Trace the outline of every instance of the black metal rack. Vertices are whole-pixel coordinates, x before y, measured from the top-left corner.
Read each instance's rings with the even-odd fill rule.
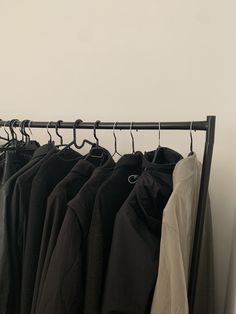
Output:
[[[195,296],[199,262],[203,229],[205,213],[207,198],[211,166],[213,149],[214,144],[215,126],[216,116],[207,116],[206,121],[182,122],[160,122],[160,126],[158,122],[119,122],[115,124],[114,122],[98,122],[95,129],[113,129],[114,125],[116,129],[130,129],[131,125],[133,130],[152,130],[161,128],[163,130],[191,130],[200,130],[206,132],[205,146],[203,159],[201,179],[197,213],[195,230],[190,271],[188,291],[189,309],[190,314],[192,314],[194,305]],[[30,128],[54,128],[58,126],[57,122],[42,122],[30,121]],[[76,124],[77,129],[94,129],[95,122],[81,122],[81,123]],[[58,128],[71,129],[75,126],[74,122],[61,122]],[[0,120],[0,126],[12,126],[12,121],[4,121]],[[16,120],[14,122],[14,127],[20,127],[23,122]]]

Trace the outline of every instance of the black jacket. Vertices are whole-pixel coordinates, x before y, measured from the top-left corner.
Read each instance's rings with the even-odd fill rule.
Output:
[[[3,184],[13,175],[25,165],[30,161],[34,153],[40,145],[35,141],[30,141],[29,143],[25,144],[25,147],[21,149],[21,148],[11,151],[9,151],[5,152],[4,157],[4,164],[2,180],[2,184]],[[21,145],[20,142],[16,141],[16,146]]]
[[[70,149],[53,155],[41,166],[34,179],[32,184],[29,209],[27,232],[23,265],[22,279],[21,296],[21,314],[30,314],[34,287],[36,275],[42,235],[45,215],[47,204],[47,199],[50,194],[57,183],[63,179],[82,156],[78,153]]]
[[[62,314],[66,313],[75,314],[81,313],[83,305],[84,291],[84,280],[86,268],[86,250],[87,236],[90,224],[96,194],[99,187],[111,174],[114,166],[114,161],[110,158],[102,167],[96,168],[90,178],[73,200],[69,202],[68,207],[57,241],[56,245],[51,258],[40,299],[36,311],[37,314],[51,314],[53,313]]]
[[[13,246],[19,244],[15,242],[15,234],[18,230],[15,224],[18,218],[17,217],[18,213],[12,207],[12,201],[14,201],[14,189],[17,179],[23,174],[30,169],[36,166],[37,164],[50,149],[43,146],[37,149],[34,154],[31,160],[23,167],[10,177],[7,181],[2,187],[0,191],[0,262],[0,314],[10,313],[14,314],[18,313],[15,310],[16,305],[14,297],[12,293],[15,287],[13,283],[18,282],[13,276],[17,273],[14,269],[15,263],[13,259],[19,253],[16,253]],[[18,241],[18,233],[16,237]],[[17,269],[21,266],[17,265]],[[12,254],[13,250],[15,254]]]
[[[67,208],[67,204],[79,191],[91,175],[95,168],[93,164],[86,160],[81,159],[77,163],[63,180],[58,183],[50,195],[47,202],[47,207],[43,231],[40,252],[35,283],[34,288],[34,294],[32,306],[31,310],[31,314],[35,313],[36,306],[38,297],[40,297],[41,292],[47,271],[48,267],[57,239]]]
[[[113,227],[116,215],[116,214],[130,193],[134,186],[128,180],[129,175],[140,175],[142,171],[142,165],[143,157],[142,153],[136,153],[122,156],[117,163],[112,174],[102,185],[97,193],[90,229],[89,228],[86,269],[87,267],[85,286],[86,287],[85,294],[84,314],[100,314],[101,310],[100,307],[102,292],[110,249],[112,239]]]
[[[159,152],[160,156],[168,157],[161,162],[158,158],[158,164],[144,162],[145,169],[137,181],[134,188],[125,202],[117,214],[114,227],[112,243],[104,290],[101,314],[110,314],[114,313],[121,314],[145,314],[150,313],[151,304],[157,273],[161,232],[162,213],[172,191],[172,173],[176,163],[182,156],[173,151],[166,149],[165,153]]]

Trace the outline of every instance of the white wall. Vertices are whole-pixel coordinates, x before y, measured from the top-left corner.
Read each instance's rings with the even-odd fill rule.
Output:
[[[236,133],[235,113],[236,93],[235,83],[236,69],[236,2],[232,0],[200,0],[196,1],[182,0],[177,1],[165,0],[119,0],[81,1],[49,0],[33,1],[0,0],[0,118],[5,119],[13,118],[39,120],[56,120],[73,121],[78,118],[93,121],[97,119],[104,121],[128,121],[191,120],[204,119],[207,114],[217,114],[217,130],[211,181],[211,189],[214,230],[216,273],[216,289],[218,313],[223,313],[226,283],[236,201],[235,197],[236,171],[235,163],[236,147],[235,137]],[[175,148],[186,155],[189,147],[189,134],[184,132],[167,132],[162,132],[162,144]],[[150,131],[135,133],[137,149],[153,149],[157,142],[157,133]],[[130,150],[130,140],[126,131],[118,132],[119,149],[123,152]],[[100,132],[101,143],[108,147],[112,147],[112,133]],[[204,138],[200,132],[195,137],[195,150],[201,155]],[[46,130],[34,131],[34,136],[46,141]],[[81,136],[92,133],[80,131]]]

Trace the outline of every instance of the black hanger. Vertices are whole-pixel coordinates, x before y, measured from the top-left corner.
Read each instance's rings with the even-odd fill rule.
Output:
[[[8,134],[9,138],[8,142],[0,148],[0,152],[9,151],[11,151],[16,150],[17,146],[17,135],[14,130],[13,128],[15,123],[20,120],[16,119],[13,119],[9,121],[9,127],[11,134],[11,138],[10,138],[9,134],[6,130],[4,124],[4,129],[7,134]]]
[[[31,132],[30,125],[31,121],[29,120],[23,120],[22,127],[22,133],[24,134],[25,138],[25,142],[22,146],[23,149],[29,151],[33,151],[37,149],[40,145],[37,141],[31,139],[30,134],[29,135],[26,131],[26,126],[27,126],[32,136],[32,130]]]
[[[7,141],[9,140],[9,137],[7,138],[0,136],[1,141],[2,140]],[[1,118],[0,121],[3,121]]]
[[[11,138],[9,142],[10,145],[16,147],[17,139],[17,135],[15,131],[14,130],[14,124],[20,120],[17,119],[12,119],[11,121],[10,119],[9,128],[11,134]]]
[[[30,122],[30,120],[24,120],[20,123],[19,128],[20,128],[20,132],[22,135],[22,139],[18,141],[17,134],[14,130],[14,124],[19,121],[18,119],[14,119],[9,122],[9,127],[11,134],[11,140],[8,132],[7,132],[5,127],[6,123],[4,125],[4,129],[7,134],[9,140],[8,141],[4,146],[0,147],[0,152],[16,150],[34,151],[35,150],[40,146],[38,142],[34,141],[31,141],[29,134],[26,133],[25,128],[26,124]]]
[[[26,131],[26,125],[27,125],[30,131],[30,132],[32,136],[32,132],[30,128],[30,122],[32,121],[28,120],[23,120],[20,126],[20,131],[22,135],[22,139],[24,143],[25,141],[25,144],[31,142],[31,138],[29,134]]]
[[[1,155],[0,156],[2,156],[6,150],[6,149],[3,148],[7,148],[10,142],[10,136],[6,129],[6,127],[7,121],[5,121],[3,125],[3,128],[6,134],[7,134],[6,143],[2,144],[0,147],[0,151]]]
[[[7,135],[7,141],[4,145],[0,146],[3,148],[4,147],[8,147],[9,146],[11,142],[10,135],[7,131],[6,129],[6,125],[8,121],[5,121],[4,126],[3,124],[3,128],[5,132]]]
[[[56,145],[57,148],[65,147],[66,149],[68,146],[68,145],[63,143],[63,138],[61,134],[59,134],[58,127],[59,129],[60,125],[63,121],[64,120],[58,120],[56,123],[55,128],[55,132],[57,136],[58,136],[60,140],[60,144]]]
[[[21,139],[22,144],[24,141],[24,144],[27,140],[26,135],[24,132],[24,130],[23,126],[26,120],[25,120],[21,121],[21,122],[19,126],[19,130],[21,134],[22,138]]]
[[[194,154],[193,147],[193,137],[192,133],[193,125],[193,120],[190,124],[190,151],[188,155],[189,156],[190,156]]]
[[[75,146],[77,149],[81,149],[86,143],[92,146],[94,146],[94,143],[88,140],[89,139],[84,139],[81,145],[78,145],[76,139],[76,126],[77,126],[82,122],[84,122],[80,119],[79,119],[77,120],[76,120],[73,130],[73,134],[75,142]]]
[[[30,140],[30,136],[26,133],[25,128],[26,122],[27,124],[29,120],[23,120],[19,125],[19,130],[22,136],[22,138],[20,142],[19,143],[21,144],[21,148],[25,146]]]
[[[55,129],[56,135],[58,136],[60,140],[60,144],[55,146],[58,147],[58,148],[63,146],[67,146],[63,143],[63,139],[62,135],[59,134],[58,129],[60,126],[61,122],[63,122],[63,120],[59,120],[56,122]]]
[[[114,152],[112,156],[113,157],[117,154],[121,157],[123,156],[118,152],[117,147],[117,138],[115,133],[115,129],[117,122],[115,122],[113,126],[113,130],[114,144]]]
[[[95,144],[90,141],[86,139],[84,139],[81,145],[78,145],[76,138],[76,129],[79,125],[79,124],[83,122],[81,119],[77,119],[74,123],[73,128],[73,140],[62,149],[61,152],[71,147],[72,146],[73,146],[78,149],[81,149],[85,144],[86,143],[92,146]]]
[[[14,124],[20,120],[16,119],[12,119],[10,123],[10,126],[9,126],[12,137],[13,140],[17,140],[17,134],[14,130]]]
[[[86,159],[88,159],[90,157],[99,159],[103,159],[104,157],[104,153],[106,152],[104,148],[100,146],[99,145],[99,140],[96,134],[96,130],[98,126],[101,121],[100,120],[96,120],[98,121],[95,121],[93,131],[93,135],[96,141],[95,146],[94,143],[91,149],[85,158]]]
[[[26,132],[25,128],[27,123],[29,126],[30,120],[23,120],[20,124],[19,126],[20,132],[22,135],[22,139],[20,142],[17,138],[17,136],[16,132],[14,132],[13,128],[16,121],[20,121],[15,119],[15,121],[10,122],[10,129],[13,137],[14,145],[14,149],[18,151],[23,151],[21,150],[28,151],[34,151],[41,145],[36,141],[31,140],[30,135],[26,133]],[[31,134],[32,134],[31,130],[29,127]]]
[[[4,130],[7,135],[7,140],[10,141],[10,136],[6,129],[6,127],[7,121],[5,121],[4,126],[3,125]]]

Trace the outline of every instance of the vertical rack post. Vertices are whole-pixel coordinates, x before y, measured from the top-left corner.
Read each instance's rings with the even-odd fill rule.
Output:
[[[208,192],[210,174],[214,142],[215,128],[215,124],[216,116],[207,116],[207,123],[208,125],[206,133],[206,139],[203,159],[201,179],[199,195],[198,206],[196,221],[192,254],[192,258],[191,262],[189,280],[188,293],[189,309],[189,313],[193,314],[194,303],[195,299],[197,279],[198,275],[198,269],[200,257],[201,249],[202,235],[203,231],[205,214]]]

